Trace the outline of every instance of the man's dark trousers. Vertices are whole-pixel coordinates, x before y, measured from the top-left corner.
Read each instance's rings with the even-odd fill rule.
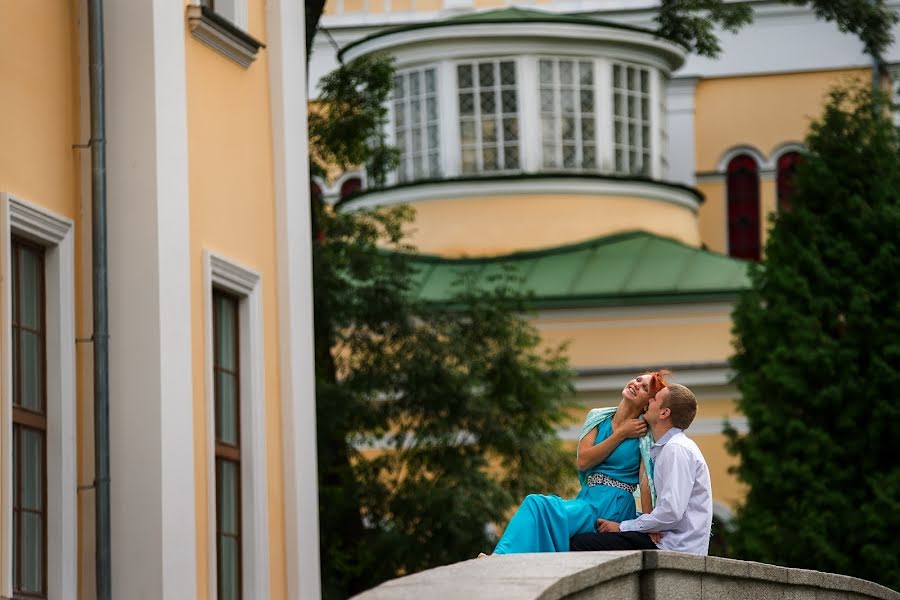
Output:
[[[630,531],[626,532],[585,533],[576,535],[570,539],[570,551],[603,551],[626,550],[657,550],[657,547],[646,533]]]

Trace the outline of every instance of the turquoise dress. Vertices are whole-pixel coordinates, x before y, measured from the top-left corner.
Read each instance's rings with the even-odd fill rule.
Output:
[[[534,494],[527,496],[511,520],[494,550],[494,554],[541,552],[560,552],[569,550],[569,540],[573,535],[594,531],[597,517],[619,522],[637,517],[634,495],[627,491],[614,487],[602,485],[590,487],[584,485],[575,499],[565,500],[557,496]],[[640,450],[638,438],[629,438],[624,441],[601,463],[592,468],[587,474],[598,472],[625,483],[637,484],[639,479]],[[595,445],[608,438],[612,432],[612,419],[607,419],[599,425]]]

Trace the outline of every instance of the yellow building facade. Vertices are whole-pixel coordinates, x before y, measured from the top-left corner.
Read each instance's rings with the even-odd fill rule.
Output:
[[[711,467],[717,518],[726,522],[745,492],[728,470],[737,460],[725,451],[724,421],[747,434],[747,420],[737,412],[728,359],[733,352],[731,313],[737,293],[748,284],[746,266],[761,255],[770,214],[789,204],[792,174],[811,120],[819,116],[832,86],[871,79],[872,65],[858,40],[817,19],[809,9],[765,1],[753,2],[754,22],[735,35],[719,31],[723,52],[717,60],[694,56],[652,33],[657,2],[443,0],[329,0],[311,56],[310,95],[315,98],[318,79],[344,61],[376,52],[393,56],[397,72],[386,135],[401,150],[401,165],[386,186],[340,200],[342,179],[315,183],[344,210],[408,203],[417,211],[409,240],[424,254],[426,269],[519,265],[538,309],[532,321],[548,345],[566,342],[582,409],[616,404],[625,381],[638,372],[667,366],[698,395],[700,413],[688,433],[701,447]],[[427,280],[422,289],[423,297],[442,300],[446,282]],[[578,424],[560,434],[574,445]],[[889,65],[900,60],[896,45],[887,52]]]
[[[319,580],[308,180],[307,165],[304,17],[301,5],[281,0],[105,2],[104,35],[109,331],[111,594],[113,598],[319,598]],[[88,1],[7,2],[0,5],[0,82],[0,333],[0,597],[60,599],[96,598],[92,248],[91,131]]]

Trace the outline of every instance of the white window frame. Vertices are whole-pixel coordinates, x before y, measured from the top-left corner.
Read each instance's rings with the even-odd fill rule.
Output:
[[[400,153],[400,168],[395,171],[396,182],[410,182],[419,180],[440,178],[444,172],[442,160],[441,102],[440,67],[436,64],[426,64],[398,70],[393,77],[405,79],[403,101],[405,117],[403,127],[405,150]],[[418,153],[423,161],[424,176],[417,175],[414,168],[413,129],[406,126],[412,123],[411,103],[413,98],[409,82],[411,73],[420,73],[421,90],[417,96],[421,103],[419,123],[420,131],[419,141],[422,145]],[[393,94],[390,103],[390,142],[399,149],[397,130],[400,124],[396,110],[397,96]],[[430,163],[429,127],[434,127],[437,132],[437,163],[435,170]],[[427,109],[429,96],[433,96],[436,109],[436,118],[429,121]],[[425,87],[428,71],[431,71],[434,79],[434,94],[428,94]],[[406,171],[406,178],[400,178],[401,169]],[[395,82],[394,94],[397,90]]]
[[[215,4],[228,4],[231,10],[229,14],[219,9],[215,9],[216,14],[226,19],[239,28],[245,31],[247,30],[248,11],[247,6],[247,0],[213,0]]]
[[[654,144],[654,129],[658,120],[654,120],[654,112],[658,111],[654,94],[655,80],[657,70],[649,66],[620,60],[613,60],[610,65],[611,85],[610,84],[611,100],[612,126],[610,134],[613,151],[612,172],[618,175],[635,176],[652,176],[654,172],[654,161],[660,150]],[[625,102],[624,112],[623,143],[618,144],[615,138],[615,127],[618,115],[614,112],[616,95],[621,95]],[[632,118],[628,116],[627,104],[635,94],[638,99],[639,115],[635,129],[635,136],[628,135],[628,129]],[[638,92],[629,88],[627,74],[629,68],[637,70]],[[642,171],[636,171],[632,168],[630,155],[634,151],[640,156]],[[617,66],[623,69],[623,85],[616,89],[614,73]],[[617,145],[623,150],[624,168],[620,169],[615,160]],[[641,71],[647,71],[647,85],[645,90],[640,84]],[[642,97],[646,93],[647,111],[642,110]],[[649,154],[648,163],[644,164],[643,154]],[[643,127],[647,127],[647,140],[644,139]]]
[[[539,55],[534,59],[538,75],[537,86],[538,103],[536,128],[539,132],[538,165],[541,171],[547,172],[558,171],[581,171],[591,173],[601,172],[600,129],[600,108],[604,106],[600,101],[602,94],[598,86],[597,61],[594,57],[579,56],[553,55]],[[540,61],[551,61],[553,65],[554,80],[550,86],[553,92],[554,105],[553,116],[557,127],[561,129],[563,114],[561,103],[562,91],[562,84],[559,77],[559,61],[571,62],[574,66],[572,88],[576,97],[573,115],[576,121],[575,156],[576,165],[572,167],[564,166],[564,146],[558,129],[552,142],[555,154],[553,165],[548,166],[544,164],[544,148],[547,144],[543,138],[543,123],[544,113],[542,109],[540,96],[545,84],[540,81]],[[579,93],[589,89],[593,95],[593,109],[590,117],[594,122],[594,135],[588,140],[584,139],[582,126],[584,114]],[[586,140],[594,149],[594,167],[583,167],[583,157]],[[583,86],[580,81],[580,71],[581,63],[589,63],[591,72],[591,84]]]
[[[460,151],[459,164],[460,174],[466,176],[519,173],[523,171],[523,148],[522,143],[523,119],[521,85],[522,75],[522,60],[519,56],[498,56],[453,60],[454,93],[452,102],[456,104],[457,112],[454,135],[458,138]],[[482,90],[479,78],[479,67],[483,64],[496,65],[497,77],[491,90],[500,92],[496,106],[499,110],[494,115],[498,115],[496,144],[498,169],[485,169],[483,162],[483,154],[484,148],[480,98]],[[511,115],[504,112],[502,104],[502,93],[510,85],[502,83],[499,73],[500,63],[512,62],[516,82],[512,86],[516,99],[517,138],[515,144],[518,154],[518,166],[514,168],[505,168],[505,139],[503,135],[503,121]],[[472,68],[473,87],[469,88],[473,96],[474,112],[472,116],[463,116],[459,107],[459,96],[461,92],[459,87],[458,66],[467,65]],[[476,139],[474,146],[476,159],[475,171],[465,172],[462,157],[463,148],[462,139],[462,118],[471,118],[475,127]],[[499,141],[504,139],[504,144]]]
[[[77,480],[74,269],[74,229],[72,221],[7,193],[0,193],[0,230],[3,234],[0,246],[0,328],[2,335],[0,346],[0,438],[2,477],[0,484],[0,507],[2,511],[2,532],[0,536],[0,594],[12,598],[12,418],[11,296],[11,237],[16,235],[40,244],[45,250],[46,376],[47,423],[46,447],[47,505],[47,593],[54,600],[77,600]]]
[[[215,287],[238,297],[240,382],[241,490],[242,592],[245,599],[269,597],[269,569],[268,492],[265,429],[265,394],[261,278],[259,274],[210,250],[203,250],[205,363],[206,443],[207,504],[208,508],[208,581],[210,598],[217,598],[215,419],[215,401],[213,367],[213,347],[212,296]]]
[[[514,55],[491,53],[481,57],[465,56],[404,66],[398,73],[435,68],[439,107],[438,128],[441,178],[450,179],[461,177],[573,171],[588,174],[638,176],[660,179],[667,176],[670,166],[667,158],[668,138],[666,114],[666,74],[657,66],[613,56],[582,54],[570,51],[543,51]],[[541,60],[571,60],[577,67],[581,61],[593,64],[595,167],[583,167],[580,160],[577,167],[543,166],[542,115],[540,101],[539,65]],[[474,114],[466,117],[476,121],[476,142],[474,146],[478,168],[471,172],[464,172],[462,161],[462,139],[457,66],[465,64],[473,67],[473,78],[477,81],[479,63],[513,62],[516,79],[515,88],[517,103],[519,166],[514,169],[485,170],[481,164],[483,147],[481,137],[479,87],[473,82],[472,93],[476,104]],[[641,143],[637,150],[638,154],[649,153],[649,161],[642,172],[618,171],[615,164],[615,90],[613,86],[613,71],[616,65],[647,72],[646,101],[646,115],[641,114],[642,124],[637,126],[637,135]],[[389,116],[385,140],[396,147],[396,118],[393,97],[388,104]],[[388,175],[389,184],[400,183],[397,170]],[[583,141],[578,143],[578,156],[583,156]],[[643,141],[643,126],[648,127],[648,139]],[[413,176],[403,181],[411,183],[422,180]],[[498,79],[494,89],[503,89]]]

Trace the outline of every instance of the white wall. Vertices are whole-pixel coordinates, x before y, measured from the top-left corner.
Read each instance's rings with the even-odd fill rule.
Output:
[[[110,347],[110,423],[111,441],[112,597],[134,600],[194,599],[197,591],[193,403],[192,387],[186,97],[185,93],[184,4],[167,0],[145,0],[141,2],[113,2],[105,4],[105,45],[107,89]]]

